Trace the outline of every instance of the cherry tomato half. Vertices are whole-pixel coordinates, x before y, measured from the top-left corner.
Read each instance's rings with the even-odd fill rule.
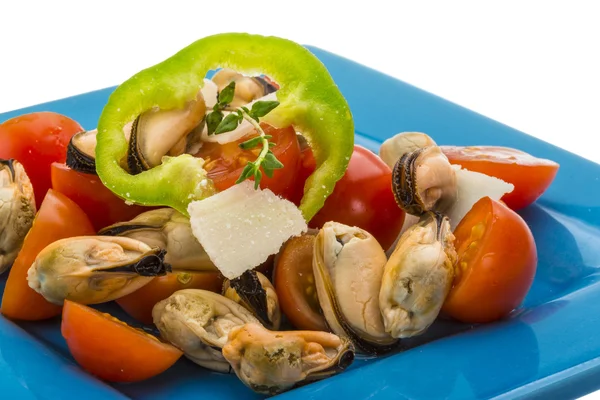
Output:
[[[118,299],[116,301],[128,314],[137,320],[145,324],[153,324],[152,311],[154,305],[160,301],[165,299],[175,292],[182,289],[202,289],[220,293],[223,285],[223,276],[217,272],[200,272],[196,273],[178,272],[174,272],[166,275],[154,278],[151,282],[134,292]]]
[[[102,313],[92,308],[66,300],[64,306],[62,317],[61,332],[67,343],[69,350],[77,362],[88,372],[104,380],[112,382],[133,382],[147,379],[163,372],[175,363],[181,357],[182,352],[173,346],[160,341],[155,337],[142,331],[131,327],[108,314]]]
[[[39,208],[48,190],[51,186],[50,167],[51,162],[65,162],[67,145],[74,134],[84,130],[78,123],[63,115],[51,112],[37,112],[19,116],[6,121],[0,125],[0,158],[8,159],[13,158],[22,163],[33,185],[37,208]]]
[[[308,224],[314,228],[319,228],[329,221],[334,221],[351,226],[357,226],[371,233],[379,242],[384,249],[388,249],[394,242],[403,224],[405,214],[398,206],[393,195],[391,187],[391,170],[378,156],[367,149],[357,145],[350,160],[348,168],[344,176],[338,181],[332,194],[327,198],[323,207]]]
[[[262,146],[247,150],[240,149],[239,144],[251,138],[252,134],[237,141],[222,145],[217,143],[204,143],[195,156],[203,158],[206,162],[204,167],[207,171],[208,177],[212,179],[217,189],[222,191],[234,185],[248,161],[253,161],[257,158]],[[285,167],[275,170],[271,179],[263,173],[260,185],[263,189],[268,188],[276,194],[288,198],[296,177],[300,155],[300,149],[295,130],[291,126],[282,129],[278,129],[264,123],[260,123],[265,134],[273,136],[269,141],[276,144],[271,150]]]
[[[77,236],[94,235],[95,231],[85,213],[74,203],[64,195],[49,189],[34,220],[31,228],[25,239],[22,247],[10,271],[3,294],[1,309],[2,314],[9,318],[24,320],[39,320],[49,318],[60,314],[61,307],[48,302],[39,294],[29,287],[27,279],[28,271],[40,251],[53,242],[65,238]]]
[[[553,181],[560,165],[550,160],[537,158],[527,153],[511,148],[492,146],[474,146],[470,147],[448,146],[439,146],[452,164],[457,164],[468,170],[496,177],[514,185],[514,191],[505,195],[501,199],[511,209],[516,210],[526,207],[540,197]]]
[[[311,235],[303,235],[298,237],[294,237],[287,241],[279,255],[274,272],[274,284],[282,311],[297,329],[306,330],[329,331],[325,320],[321,312],[316,290],[312,266],[313,251],[315,236]]]
[[[522,218],[506,206],[485,196],[478,201],[461,221],[454,232],[456,238],[455,245],[458,257],[456,265],[453,286],[442,308],[443,312],[460,321],[471,323],[481,323],[495,321],[506,316],[524,300],[532,284],[536,270],[537,262],[536,246],[532,233]]]
[[[150,210],[152,208],[135,205],[127,205],[125,201],[118,197],[105,187],[97,175],[83,173],[73,170],[64,164],[60,163],[52,163],[51,170],[52,187],[57,191],[64,194],[81,207],[84,212],[88,215],[96,231],[118,222],[128,221],[143,212]]]

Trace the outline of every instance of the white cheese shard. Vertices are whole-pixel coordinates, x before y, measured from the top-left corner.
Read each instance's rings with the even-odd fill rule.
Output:
[[[193,234],[201,244],[212,261],[225,277],[232,279],[266,261],[270,255],[278,253],[283,243],[293,236],[298,236],[307,230],[307,225],[299,209],[292,203],[279,197],[269,190],[254,190],[254,182],[248,180],[203,200],[190,203],[188,209]]]
[[[452,230],[454,230],[459,223],[470,210],[477,201],[486,196],[497,201],[501,199],[504,194],[514,191],[514,185],[497,178],[480,173],[467,170],[458,165],[454,165],[451,167],[455,170],[457,183],[457,196],[456,200],[451,207],[444,213],[449,217]]]

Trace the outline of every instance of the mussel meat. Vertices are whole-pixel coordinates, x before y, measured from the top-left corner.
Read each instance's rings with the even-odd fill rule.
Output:
[[[176,292],[166,299],[161,301],[155,305],[152,312],[154,323],[160,332],[162,337],[184,352],[185,356],[200,366],[213,370],[226,373],[230,372],[230,365],[223,357],[221,350],[226,343],[231,330],[248,322],[258,322],[251,312],[237,303],[219,294],[199,289],[184,289]]]
[[[435,141],[430,137],[424,133],[418,132],[402,132],[384,141],[379,150],[379,156],[390,168],[394,168],[396,163],[404,154],[412,152],[418,149],[432,146],[436,146]]]
[[[97,129],[87,131],[83,131],[73,135],[67,147],[66,158],[66,165],[73,170],[84,173],[92,174],[96,174],[95,155],[95,151],[97,143]],[[123,131],[126,140],[128,141],[131,133],[132,121],[124,126]]]
[[[189,218],[171,208],[161,208],[145,212],[126,222],[117,223],[100,230],[98,234],[102,236],[114,236],[127,237],[141,241],[152,247],[156,247],[166,250],[165,262],[169,264],[175,270],[184,270],[214,272],[218,271],[192,232]]]
[[[236,374],[241,381],[256,392],[268,395],[275,395],[298,386],[329,377],[346,369],[354,361],[354,353],[352,343],[347,339],[327,332],[311,331],[270,331],[258,324],[249,323],[231,330],[228,343],[223,347],[222,353],[224,357],[231,365]]]
[[[447,158],[438,146],[429,146],[431,147],[420,148],[405,154],[396,162],[392,174],[392,187],[396,201],[401,208],[408,213],[419,216],[429,210],[443,212],[454,203],[457,195],[457,186],[455,172]]]
[[[378,354],[391,350],[398,341],[385,332],[384,323],[380,312],[379,295],[386,258],[384,251],[373,236],[360,228],[347,226],[336,222],[327,222],[318,234],[314,244],[313,269],[319,302],[327,323],[333,332],[341,336],[345,336],[353,341],[358,350],[370,354]]]
[[[276,87],[262,76],[256,76],[252,77],[241,74],[233,70],[224,68],[220,70],[212,77],[212,81],[216,84],[219,92],[227,86],[230,82],[235,81],[235,89],[233,101],[230,103],[231,107],[240,107],[276,91],[278,91]]]
[[[184,153],[188,145],[187,140],[188,134],[198,127],[204,118],[207,109],[202,92],[200,90],[195,100],[189,101],[183,109],[172,109],[168,110],[154,109],[144,112],[135,119],[132,126],[127,156],[127,163],[130,173],[137,174],[161,164],[164,155],[177,156]]]
[[[153,248],[140,241],[124,237],[84,236],[64,239],[51,243],[40,252],[28,272],[28,285],[50,302],[61,305],[66,299],[83,304],[95,304],[111,301],[131,293],[148,283],[156,276],[163,275],[171,269],[164,261],[164,250]]]
[[[431,325],[438,315],[452,284],[454,272],[453,267],[457,257],[454,245],[454,239],[448,218],[438,212],[428,212],[421,217],[420,221],[405,232],[400,239],[394,251],[385,266],[379,297],[379,304],[386,332],[395,338],[405,338],[421,334]]]
[[[6,271],[13,263],[34,220],[36,209],[33,187],[27,174],[22,164],[13,159],[9,160],[0,159],[0,273]]]
[[[97,129],[87,131],[83,131],[76,134],[71,138],[67,148],[66,165],[72,169],[83,173],[96,174],[95,158],[95,154]]]
[[[266,276],[259,272],[254,270],[247,270],[243,274],[236,278],[230,280],[226,279],[223,288],[223,295],[242,305],[252,312],[265,327],[272,330],[278,330],[281,322],[281,311],[279,305],[279,301],[275,289]]]

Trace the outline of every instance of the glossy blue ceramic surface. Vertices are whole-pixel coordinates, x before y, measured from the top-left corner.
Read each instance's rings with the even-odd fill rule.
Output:
[[[281,399],[344,398],[410,399],[459,398],[574,397],[600,388],[600,285],[598,271],[600,264],[600,166],[392,78],[340,57],[315,48],[310,48],[326,65],[349,102],[355,119],[357,142],[373,150],[386,138],[401,131],[424,131],[441,144],[472,145],[499,145],[515,147],[537,156],[557,161],[562,165],[553,185],[536,204],[520,212],[529,225],[536,239],[539,261],[535,282],[522,308],[506,321],[477,327],[445,322],[436,324],[425,336],[406,341],[402,352],[375,360],[359,360],[344,374],[282,394]],[[107,385],[82,372],[71,359],[59,331],[60,319],[34,323],[13,323],[0,316],[0,399],[116,399],[127,398],[160,399],[200,399],[261,398],[240,383],[235,377],[208,372],[183,359],[163,375],[141,383],[124,385]],[[94,128],[101,110],[113,87],[0,115],[0,122],[24,112],[50,110],[68,115],[89,129]],[[125,319],[117,306],[109,304],[101,307]]]

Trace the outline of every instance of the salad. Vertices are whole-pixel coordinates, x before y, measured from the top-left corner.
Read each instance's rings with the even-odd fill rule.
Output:
[[[9,319],[36,321],[61,316],[61,332],[74,359],[88,372],[108,382],[139,382],[164,372],[183,356],[203,369],[234,374],[252,390],[269,396],[343,372],[358,357],[378,357],[397,352],[403,339],[423,334],[438,319],[451,319],[470,324],[490,323],[507,317],[522,303],[534,280],[537,262],[536,243],[525,221],[514,211],[532,204],[551,185],[560,165],[515,149],[492,146],[441,146],[423,132],[400,132],[384,142],[377,154],[355,144],[351,109],[323,64],[304,47],[282,38],[232,33],[202,38],[166,60],[131,77],[112,93],[94,129],[86,131],[70,117],[46,111],[22,115],[0,123],[0,271],[8,274],[0,312]],[[90,306],[115,301],[132,319],[129,324]]]

